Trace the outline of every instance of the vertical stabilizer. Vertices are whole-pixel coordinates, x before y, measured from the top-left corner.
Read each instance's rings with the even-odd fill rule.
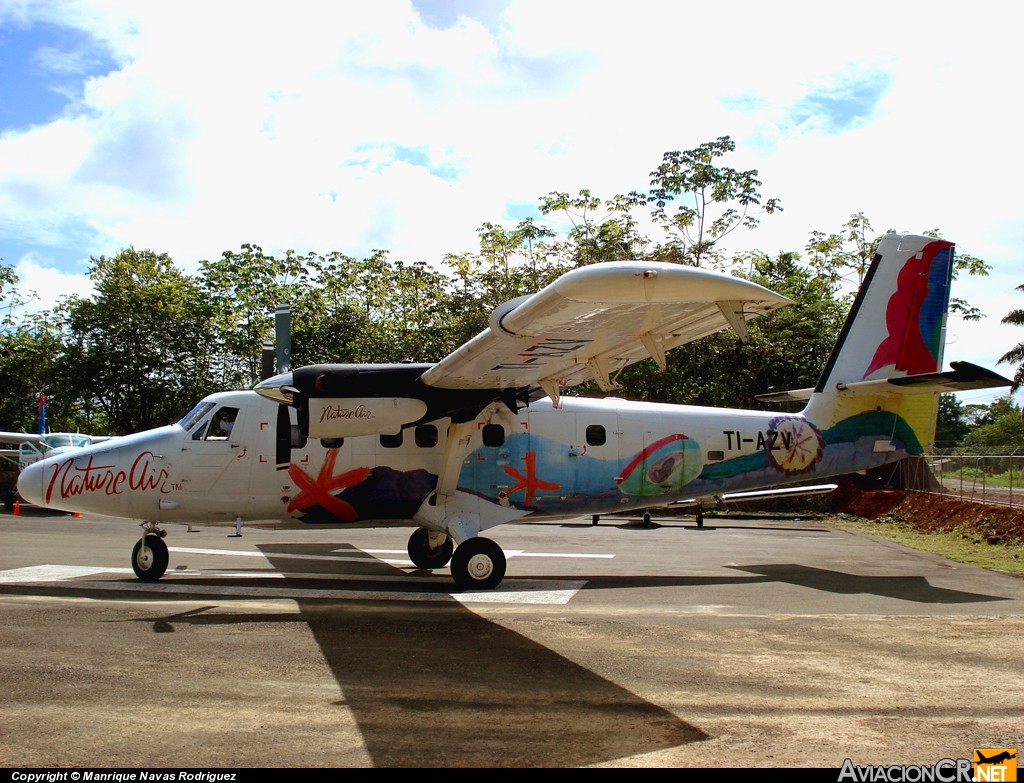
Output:
[[[939,372],[942,363],[954,252],[954,243],[930,237],[889,233],[879,241],[878,249],[804,415],[820,427],[856,430],[858,437],[876,437],[871,449],[884,453],[898,444],[907,454],[921,454],[933,441],[938,398],[934,392],[906,393],[889,384],[860,384],[864,381],[882,381]]]
[[[822,392],[841,384],[877,379],[936,372],[941,368],[954,253],[954,243],[929,237],[888,233],[880,240],[877,252],[815,391]]]

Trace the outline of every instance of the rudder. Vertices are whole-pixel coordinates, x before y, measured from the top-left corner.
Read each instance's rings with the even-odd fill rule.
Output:
[[[931,237],[888,233],[879,240],[878,250],[815,390],[822,392],[839,384],[935,372],[942,366],[946,319],[949,302],[954,253],[954,243]]]

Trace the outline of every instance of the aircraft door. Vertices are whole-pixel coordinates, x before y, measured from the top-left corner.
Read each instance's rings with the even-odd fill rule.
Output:
[[[520,486],[533,498],[542,498],[556,493],[559,499],[572,497],[576,491],[576,474],[580,449],[579,439],[576,430],[576,412],[561,409],[530,411],[526,452],[520,456],[520,466],[511,474],[516,486]],[[543,502],[537,503],[526,502],[526,505],[544,508]],[[512,495],[515,500],[520,496]]]
[[[208,492],[223,476],[226,491],[230,493],[232,485],[239,493],[248,494],[248,471],[252,460],[245,459],[248,447],[244,442],[244,427],[246,410],[230,406],[219,406],[209,420],[192,433],[182,446],[183,488],[184,492]]]
[[[617,500],[619,493],[615,479],[619,473],[622,434],[616,411],[579,411],[576,418],[577,442],[577,456],[572,460],[575,464],[576,493],[592,499],[611,497]]]
[[[643,448],[632,456],[623,470],[619,484],[621,491],[626,495],[656,497],[674,494],[699,474],[703,466],[701,452],[697,443],[684,434],[645,429]]]

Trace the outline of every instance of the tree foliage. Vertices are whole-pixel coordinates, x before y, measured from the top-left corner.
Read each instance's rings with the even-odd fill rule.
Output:
[[[987,415],[979,420],[979,425],[966,434],[960,445],[966,448],[993,449],[1024,448],[1024,421],[1020,408],[1009,398],[1000,398],[991,405]]]
[[[1000,363],[1018,363],[1014,376],[1012,389],[1014,392],[1024,386],[1024,341],[1022,341],[1001,356],[999,360]],[[1017,308],[1013,310],[1002,319],[1002,323],[1020,326],[1024,326],[1024,309]],[[1016,290],[1024,292],[1024,285],[1019,285]]]
[[[96,294],[68,299],[52,312],[28,312],[13,269],[0,264],[0,379],[7,393],[0,403],[0,429],[30,426],[40,392],[52,398],[51,420],[66,429],[78,426],[118,434],[171,422],[200,397],[217,390],[251,387],[260,380],[261,347],[274,340],[274,311],[280,303],[291,306],[292,364],[437,361],[488,327],[490,311],[506,301],[538,290],[574,267],[627,258],[715,267],[760,283],[792,299],[795,304],[749,324],[749,343],[726,331],[668,353],[668,370],[661,374],[649,360],[619,373],[620,394],[631,399],[756,408],[754,396],[770,389],[814,386],[849,307],[843,284],[862,277],[876,249],[873,228],[864,213],[854,213],[838,233],[813,232],[803,252],[729,253],[726,241],[740,228],[752,229],[782,206],[777,198],[764,196],[758,171],[726,165],[736,146],[727,135],[687,150],[666,152],[641,188],[605,197],[588,190],[550,192],[538,200],[538,216],[507,225],[487,221],[478,228],[476,247],[451,253],[438,265],[415,258],[396,258],[381,248],[359,258],[339,252],[274,254],[253,243],[200,262],[197,274],[184,274],[166,254],[129,248],[112,257],[92,258],[90,269]],[[984,275],[985,262],[960,255],[957,270]],[[597,388],[587,384],[571,393],[593,393]]]
[[[93,298],[70,297],[60,309],[66,320],[67,337],[63,354],[58,361],[58,377],[67,383],[76,378],[77,398],[87,417],[98,411],[112,432],[123,433],[164,425],[186,412],[194,400],[217,386],[213,373],[213,356],[218,340],[210,297],[195,280],[182,273],[167,255],[130,248],[110,257],[91,258],[90,274],[97,292]]]
[[[716,141],[706,142],[691,150],[666,152],[660,165],[651,174],[650,200],[654,206],[652,216],[670,238],[661,253],[700,267],[705,260],[721,260],[719,245],[722,239],[740,227],[751,229],[758,225],[757,209],[769,215],[782,209],[780,200],[776,198],[763,199],[759,189],[762,185],[756,169],[744,171],[716,164],[717,159],[735,150],[735,143],[729,136],[721,136]]]

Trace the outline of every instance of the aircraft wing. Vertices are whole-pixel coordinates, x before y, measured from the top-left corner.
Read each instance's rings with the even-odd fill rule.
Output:
[[[790,300],[754,283],[713,271],[664,262],[623,261],[602,263],[573,270],[535,294],[505,303],[492,313],[489,328],[426,371],[420,380],[430,386],[447,389],[480,389],[542,387],[557,403],[560,389],[594,379],[605,392],[616,388],[613,375],[628,365],[651,356],[664,370],[667,350],[731,327],[742,340],[746,338],[746,320],[790,304]]]
[[[0,443],[9,444],[19,444],[27,442],[37,443],[41,441],[43,436],[34,433],[16,432],[0,432]]]

